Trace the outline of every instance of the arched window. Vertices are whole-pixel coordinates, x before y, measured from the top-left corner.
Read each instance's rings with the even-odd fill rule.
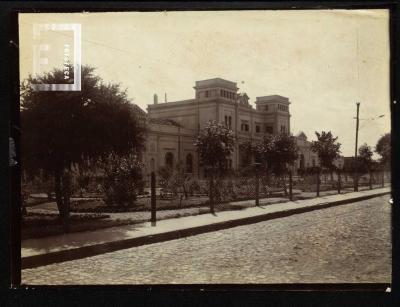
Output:
[[[305,159],[303,154],[301,154],[300,157],[300,169],[304,169],[305,163]]]
[[[171,152],[167,152],[165,156],[165,166],[172,168],[173,168],[173,163],[174,157],[172,153]]]
[[[189,173],[193,173],[193,157],[191,153],[189,153],[188,155],[187,153],[186,160],[186,172]]]

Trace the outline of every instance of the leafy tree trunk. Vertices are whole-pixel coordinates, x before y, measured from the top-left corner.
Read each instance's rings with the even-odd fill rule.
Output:
[[[63,217],[64,212],[63,208],[62,189],[61,176],[61,172],[60,170],[56,170],[54,175],[55,185],[55,194],[57,207],[61,218],[62,217]]]
[[[330,171],[330,178],[332,186],[332,188],[335,188],[335,184],[333,180],[333,169],[328,170]]]
[[[288,191],[287,190],[285,177],[286,177],[284,173],[281,177],[281,178],[283,185],[284,193],[286,197],[288,195]]]
[[[69,232],[69,222],[70,200],[70,173],[65,173],[61,170],[55,170],[55,191],[57,207],[63,224],[64,232]]]
[[[71,185],[71,178],[69,173],[64,173],[64,175],[62,179],[63,189],[63,194],[64,212],[63,223],[64,227],[64,231],[67,232],[69,231],[69,225],[70,205]]]
[[[210,212],[211,214],[215,214],[214,204],[215,200],[215,196],[214,181],[214,175],[212,170],[210,177],[210,208]]]
[[[269,187],[270,184],[270,176],[268,168],[266,168],[266,182]]]
[[[183,180],[182,187],[185,199],[188,199],[188,192],[186,187],[185,180]]]

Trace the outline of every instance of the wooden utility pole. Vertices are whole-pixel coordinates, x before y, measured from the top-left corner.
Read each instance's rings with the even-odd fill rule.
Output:
[[[358,163],[357,159],[358,149],[358,140],[359,122],[359,112],[360,102],[357,102],[356,104],[357,108],[356,127],[356,132],[355,149],[355,153],[354,170],[355,174],[354,175],[354,191],[358,191]]]
[[[292,189],[293,187],[292,174],[292,170],[289,170],[289,197],[290,201],[293,201],[293,193]]]

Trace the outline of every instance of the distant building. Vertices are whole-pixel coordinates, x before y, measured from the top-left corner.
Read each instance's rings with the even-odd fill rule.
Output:
[[[294,173],[297,174],[299,170],[304,170],[310,167],[320,166],[319,158],[317,153],[313,152],[311,149],[312,142],[308,141],[305,133],[301,131],[296,136],[296,143],[299,149],[298,158],[294,165]],[[345,157],[340,156],[333,161],[334,166],[338,168],[343,169],[345,162]]]
[[[307,137],[304,132],[300,131],[296,136],[296,143],[299,149],[298,158],[298,159],[294,164],[294,173],[297,174],[298,170],[304,170],[311,167],[315,167],[320,165],[318,154],[312,151],[311,148],[311,142],[307,140]]]
[[[336,168],[340,169],[344,169],[345,159],[345,158],[346,157],[340,156],[338,158],[334,160],[333,164],[334,164]]]

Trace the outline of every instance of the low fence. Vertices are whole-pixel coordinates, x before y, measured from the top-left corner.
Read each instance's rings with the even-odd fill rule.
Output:
[[[171,202],[182,202],[183,198],[192,198],[201,197],[206,198],[206,202],[202,204],[208,204],[212,207],[223,203],[246,200],[255,200],[255,205],[259,205],[259,200],[265,198],[270,198],[274,197],[285,198],[289,200],[309,198],[315,196],[319,196],[323,193],[329,191],[330,195],[334,193],[341,193],[363,189],[370,189],[383,187],[385,183],[390,182],[390,173],[379,171],[372,171],[368,173],[361,174],[339,171],[331,172],[317,172],[298,175],[300,174],[293,175],[290,171],[280,176],[264,173],[260,171],[255,171],[248,176],[234,177],[222,177],[193,180],[189,180],[186,187],[181,188],[175,187],[173,191],[166,188],[162,189],[158,193],[154,192],[154,202],[168,198]]]

